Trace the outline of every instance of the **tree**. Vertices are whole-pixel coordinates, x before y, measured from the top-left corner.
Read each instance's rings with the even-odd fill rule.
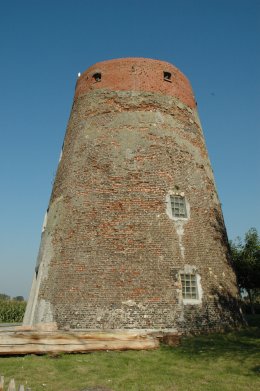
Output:
[[[235,271],[237,276],[238,283],[240,290],[240,292],[245,290],[247,292],[249,300],[252,313],[255,313],[253,302],[254,302],[253,298],[259,292],[260,286],[260,238],[256,229],[252,227],[245,235],[243,243],[240,238],[230,242],[231,253]]]
[[[3,301],[10,300],[11,299],[9,295],[2,293],[0,293],[0,300],[5,300]]]
[[[19,301],[24,301],[24,297],[22,296],[17,296],[12,298],[14,299],[12,300]]]

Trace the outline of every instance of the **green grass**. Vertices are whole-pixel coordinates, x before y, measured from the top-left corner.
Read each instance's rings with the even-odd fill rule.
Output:
[[[4,375],[8,382],[12,376],[16,379],[17,383],[27,384],[35,391],[45,390],[52,391],[79,391],[89,387],[101,386],[109,388],[115,391],[203,391],[248,391],[260,389],[260,329],[256,325],[260,320],[255,317],[251,321],[254,326],[238,331],[225,334],[217,334],[183,339],[181,346],[173,348],[164,346],[155,351],[100,352],[88,354],[81,354],[61,355],[57,357],[28,355],[23,357],[0,357],[0,374]]]

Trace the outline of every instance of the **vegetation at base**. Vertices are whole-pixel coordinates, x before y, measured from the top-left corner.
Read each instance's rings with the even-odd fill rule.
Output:
[[[260,307],[260,238],[256,229],[252,228],[246,233],[243,241],[239,237],[234,241],[230,241],[230,246],[232,259],[237,278],[238,284],[240,289],[240,293],[246,309],[247,299],[248,297],[250,307],[253,314],[255,313],[255,306]]]
[[[1,299],[0,297],[0,323],[13,323],[13,322],[17,323],[22,322],[25,311],[26,306],[26,302],[24,301],[12,299]]]
[[[57,356],[38,356],[30,355],[22,357],[0,357],[0,373],[5,376],[7,383],[13,376],[18,384],[26,384],[31,387],[32,391],[39,391],[44,389],[48,391],[78,391],[93,387],[102,387],[116,391],[233,391],[248,391],[260,389],[260,327],[260,316],[252,316],[248,319],[253,326],[238,331],[221,334],[184,338],[181,345],[176,347],[161,346],[159,350],[151,351],[99,352],[84,354],[64,354]]]
[[[24,301],[24,297],[22,296],[17,296],[12,298],[8,295],[4,293],[0,293],[0,300],[11,300],[20,301]]]

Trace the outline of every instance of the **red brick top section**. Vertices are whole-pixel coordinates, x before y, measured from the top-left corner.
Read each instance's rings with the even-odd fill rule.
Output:
[[[187,78],[174,66],[167,62],[150,59],[140,58],[127,58],[123,59],[118,59],[97,63],[86,70],[79,78],[76,85],[75,98],[89,91],[97,89],[104,89],[124,91],[139,91],[154,92],[172,96],[177,98],[190,107],[195,107],[196,104],[190,84]]]

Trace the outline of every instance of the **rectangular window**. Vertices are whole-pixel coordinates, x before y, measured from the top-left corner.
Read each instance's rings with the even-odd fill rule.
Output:
[[[181,274],[182,294],[183,299],[198,299],[198,295],[197,282],[196,274],[186,273],[185,274]]]
[[[171,76],[172,76],[170,72],[163,71],[165,72],[163,72],[164,78],[164,80],[170,82],[171,82]]]
[[[173,217],[176,217],[187,218],[187,214],[185,198],[181,196],[171,195],[170,198],[171,202],[171,206],[172,212]]]
[[[94,78],[96,82],[100,82],[101,80],[101,73],[99,72],[95,73],[94,73],[92,77]]]

